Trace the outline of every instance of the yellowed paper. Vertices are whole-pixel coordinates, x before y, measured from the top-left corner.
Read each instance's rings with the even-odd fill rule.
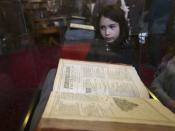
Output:
[[[45,110],[43,116],[43,118],[70,120],[77,120],[98,121],[119,122],[130,123],[145,124],[158,125],[171,126],[175,127],[175,115],[166,108],[161,104],[158,102],[151,99],[132,98],[122,97],[101,96],[89,95],[82,94],[64,93],[52,92]]]
[[[71,60],[61,59],[59,63],[55,80],[54,84],[53,91],[64,92],[74,93],[78,93],[94,95],[104,95],[117,96],[134,97],[149,98],[148,92],[145,86],[140,79],[134,67],[125,65],[111,64],[102,63],[90,62]]]

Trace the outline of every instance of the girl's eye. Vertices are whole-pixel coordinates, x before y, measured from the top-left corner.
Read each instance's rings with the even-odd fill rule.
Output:
[[[105,26],[100,26],[100,29],[103,30],[105,29]]]
[[[116,25],[110,25],[109,27],[112,29],[116,27]]]

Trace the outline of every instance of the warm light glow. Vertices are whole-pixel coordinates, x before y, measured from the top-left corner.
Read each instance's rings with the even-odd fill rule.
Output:
[[[150,91],[149,92],[149,93],[154,100],[159,101],[157,97]]]
[[[30,116],[30,114],[32,113],[28,112],[25,118],[23,123],[22,127],[24,130],[29,120]]]

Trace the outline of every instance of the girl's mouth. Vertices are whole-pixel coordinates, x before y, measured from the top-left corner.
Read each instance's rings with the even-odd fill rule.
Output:
[[[105,38],[106,42],[113,42],[113,39],[111,38]]]

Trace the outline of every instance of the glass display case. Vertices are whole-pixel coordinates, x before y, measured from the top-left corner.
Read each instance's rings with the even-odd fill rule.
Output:
[[[88,3],[90,3],[94,6],[94,10],[102,4],[104,0],[22,0],[1,0],[0,3],[0,100],[1,107],[0,112],[0,129],[8,131],[14,130],[28,130],[30,125],[32,114],[40,97],[43,83],[49,71],[57,68],[60,58],[89,61],[88,56],[94,44],[99,45],[104,44],[104,46],[99,48],[103,48],[104,53],[111,50],[110,44],[105,44],[103,40],[97,39],[97,31],[95,22],[91,19],[98,19],[100,8],[95,15],[89,13]],[[128,39],[124,42],[127,46],[128,42],[134,49],[134,53],[135,58],[133,61],[137,63],[132,65],[136,68],[138,74],[145,85],[149,88],[155,77],[155,75],[163,57],[167,53],[168,45],[173,45],[175,33],[174,8],[174,1],[172,0],[159,0],[125,0],[125,5],[129,12],[127,20],[129,29]],[[117,64],[123,62],[117,61],[118,55],[117,57],[112,53],[105,56],[100,56],[98,61],[96,56],[91,56],[93,62],[94,61]],[[75,27],[70,27],[71,23],[79,25]],[[126,52],[122,52],[129,58],[130,57]],[[111,59],[108,61],[104,60],[106,59]]]

